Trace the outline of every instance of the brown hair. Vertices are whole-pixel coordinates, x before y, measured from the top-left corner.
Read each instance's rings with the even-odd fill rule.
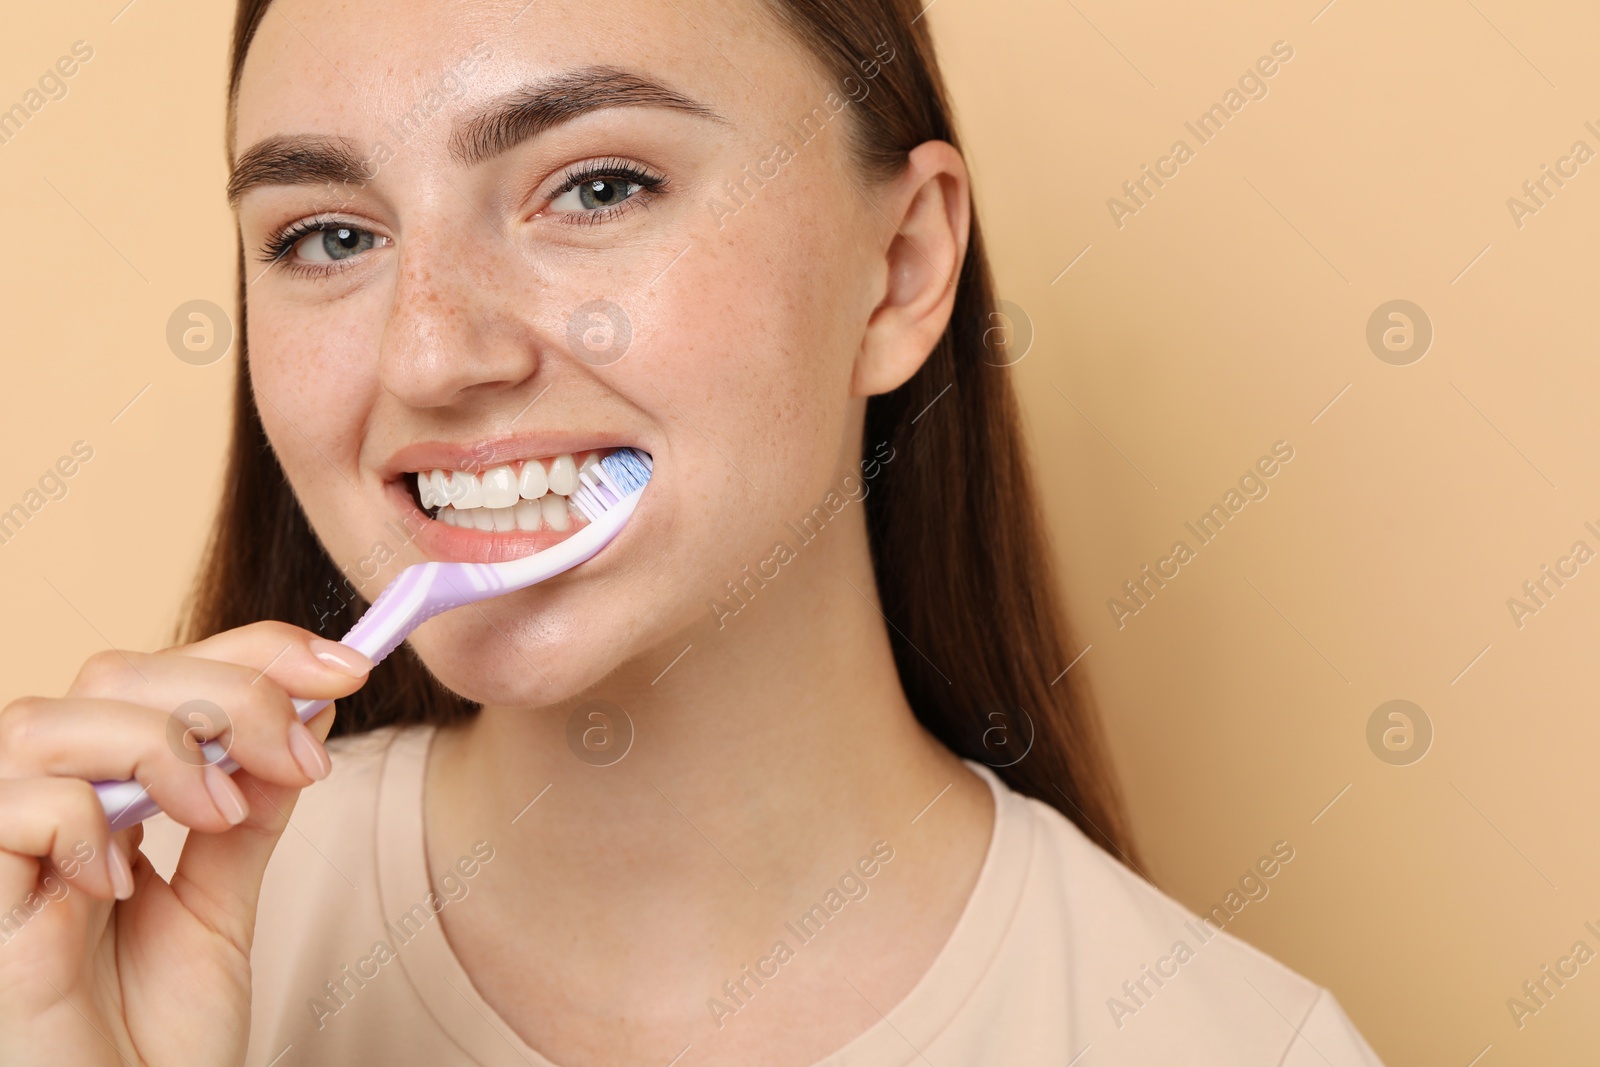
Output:
[[[1057,808],[1096,841],[1137,868],[1137,859],[1098,723],[1079,670],[1062,677],[1070,648],[1009,377],[987,339],[998,311],[979,223],[973,218],[950,325],[918,373],[897,390],[868,400],[863,445],[888,441],[898,452],[864,502],[877,584],[902,687],[920,722],[955,754],[990,764],[1012,788]],[[191,602],[184,636],[191,640],[267,617],[332,635],[345,633],[368,604],[317,541],[269,445],[255,405],[243,343],[246,308],[241,248],[239,318],[241,340],[231,445],[221,506]],[[811,52],[832,84],[848,88],[870,77],[872,89],[855,101],[846,131],[856,161],[870,181],[898,173],[912,147],[932,139],[959,145],[927,25],[907,0],[767,0],[780,22]],[[334,734],[352,734],[388,724],[445,723],[469,717],[477,708],[438,683],[406,644],[401,646],[358,694],[342,699]],[[232,159],[233,106],[248,45],[272,0],[238,0],[229,93],[229,154]]]

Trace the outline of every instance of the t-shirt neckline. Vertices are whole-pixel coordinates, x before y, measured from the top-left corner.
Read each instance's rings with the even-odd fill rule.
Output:
[[[939,954],[911,990],[877,1022],[811,1067],[848,1063],[912,1064],[957,1015],[987,974],[1018,909],[1034,854],[1033,821],[1027,818],[1026,799],[1010,790],[988,766],[971,760],[962,760],[990,786],[994,802],[994,822],[986,854],[968,901]],[[481,1067],[561,1067],[528,1046],[480,996],[450,945],[436,916],[402,944],[393,946],[409,982],[440,1029]],[[385,754],[378,798],[375,841],[381,918],[387,929],[419,904],[426,908],[431,889],[422,829],[426,763],[435,728],[427,726],[397,731]]]

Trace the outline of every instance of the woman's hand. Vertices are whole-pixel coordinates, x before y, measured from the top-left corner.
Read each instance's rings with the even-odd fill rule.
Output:
[[[334,719],[331,706],[302,726],[292,708],[292,699],[344,697],[362,686],[372,665],[361,653],[286,624],[265,621],[154,654],[108,651],[90,657],[63,698],[21,698],[0,710],[0,1062],[7,1065],[122,1064],[163,1067],[240,1064],[247,1046],[251,995],[249,957],[261,877],[301,789],[326,775],[331,765],[322,743]],[[191,829],[170,885],[161,879],[138,849],[140,826],[112,835],[91,780],[136,778],[169,816]],[[242,768],[231,777],[205,761],[196,744],[217,735]]]

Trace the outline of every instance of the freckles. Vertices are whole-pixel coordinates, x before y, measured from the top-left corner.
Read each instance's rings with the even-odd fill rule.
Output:
[[[291,323],[278,328],[253,324],[249,331],[250,366],[253,384],[258,392],[275,403],[302,407],[307,396],[315,403],[332,389],[345,393],[350,383],[338,383],[338,370],[343,362],[327,350],[312,326]],[[266,316],[258,313],[258,321]]]
[[[316,482],[315,472],[331,461],[342,468],[352,462],[359,449],[363,413],[371,401],[371,377],[360,361],[341,351],[337,335],[330,343],[329,326],[313,316],[303,316],[291,308],[263,300],[247,310],[248,357],[252,388],[257,398],[257,408],[270,441],[298,489]]]
[[[661,384],[689,419],[704,426],[715,439],[727,433],[733,442],[760,455],[753,463],[783,471],[812,464],[819,448],[833,452],[848,382],[841,381],[840,336],[833,319],[838,298],[829,277],[838,273],[817,245],[838,241],[838,234],[819,237],[798,213],[802,199],[754,205],[737,220],[724,241],[695,248],[696,261],[680,262],[669,304],[675,331],[668,344],[673,354]],[[829,276],[817,277],[819,265],[829,268]],[[676,380],[677,394],[667,381]]]
[[[247,332],[248,365],[253,389],[261,399],[272,403],[257,405],[265,409],[282,402],[289,393],[303,391],[305,378],[310,374],[310,367],[294,365],[288,354],[304,349],[297,343],[292,330],[274,330],[261,325],[262,315],[258,312],[252,316],[247,308],[250,323]],[[266,420],[274,413],[264,409],[261,416]]]
[[[778,411],[773,414],[773,421],[780,424],[787,423],[800,423],[811,409],[816,407],[818,398],[806,391],[799,382],[791,378],[787,387],[781,391],[778,397]]]

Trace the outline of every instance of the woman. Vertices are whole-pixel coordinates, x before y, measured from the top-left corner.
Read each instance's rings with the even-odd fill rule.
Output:
[[[230,194],[239,214],[244,349],[223,505],[183,646],[92,656],[64,697],[21,699],[0,713],[0,901],[19,900],[0,950],[0,1062],[89,1064],[500,1063],[569,1064],[1377,1063],[1329,994],[1185,911],[1141,879],[1092,712],[1074,684],[993,317],[995,297],[922,14],[900,2],[621,0],[608,19],[553,4],[240,0],[229,99]],[[653,456],[654,477],[623,534],[592,561],[541,586],[438,617],[379,668],[335,641],[388,579],[424,558],[507,560],[562,540],[582,521],[565,506],[575,467],[624,445]],[[113,838],[86,780],[135,777],[168,814]],[[243,768],[232,778],[194,756],[195,737],[220,737]],[[290,699],[330,697],[340,705],[299,726]]]

